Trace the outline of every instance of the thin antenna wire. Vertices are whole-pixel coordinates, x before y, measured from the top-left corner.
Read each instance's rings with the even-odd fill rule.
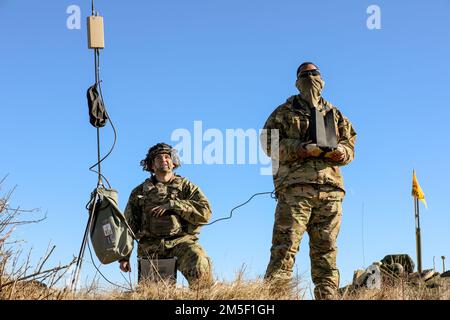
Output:
[[[362,233],[361,231],[362,237],[362,247],[363,263],[363,267],[365,267],[365,252],[364,235],[364,211],[365,207],[364,206],[364,201],[362,204],[362,216],[361,223]]]

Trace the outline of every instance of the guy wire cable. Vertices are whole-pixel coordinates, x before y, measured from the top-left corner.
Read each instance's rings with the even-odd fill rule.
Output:
[[[86,241],[87,243],[89,241],[88,236],[91,224],[92,224],[93,219],[96,205],[97,201],[98,194],[99,193],[95,192],[94,198],[92,206],[92,212],[89,216],[88,223],[85,230],[83,238],[82,243],[78,256],[73,278],[71,282],[71,291],[76,289],[80,272],[81,272],[81,268],[83,260],[84,253],[86,245]]]
[[[109,280],[99,269],[95,263],[94,260],[89,242],[87,243],[91,261],[96,270],[104,280],[108,282],[108,283],[117,287],[123,289],[129,290],[130,288],[127,288],[121,285],[119,285]],[[133,289],[130,283],[131,288],[132,291]]]

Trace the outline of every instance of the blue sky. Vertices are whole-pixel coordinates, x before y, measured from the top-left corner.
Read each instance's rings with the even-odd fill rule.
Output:
[[[350,282],[355,269],[364,267],[390,253],[408,253],[416,260],[411,178],[415,168],[430,209],[421,208],[423,268],[432,268],[433,255],[441,272],[441,255],[450,256],[448,197],[447,183],[450,179],[449,120],[450,45],[448,27],[450,4],[448,0],[422,1],[234,1],[142,1],[110,2],[98,0],[95,5],[105,19],[105,48],[101,56],[104,99],[118,131],[117,147],[103,165],[103,171],[119,194],[120,206],[123,210],[131,190],[148,176],[138,167],[149,146],[161,141],[169,142],[173,131],[181,127],[193,132],[194,121],[202,121],[203,129],[260,129],[273,109],[297,92],[295,85],[295,70],[302,61],[311,60],[319,65],[326,83],[323,96],[338,107],[352,122],[358,134],[355,161],[343,169],[347,192],[338,244],[338,266],[341,272],[341,286]],[[57,245],[51,263],[65,263],[78,253],[87,217],[85,205],[97,179],[87,168],[96,161],[96,130],[89,125],[85,93],[93,81],[93,52],[87,49],[85,18],[90,14],[90,1],[56,1],[34,2],[2,0],[0,4],[0,28],[2,36],[0,58],[2,105],[0,111],[2,144],[0,162],[0,177],[9,174],[3,193],[17,185],[11,204],[27,208],[39,207],[48,217],[43,223],[19,228],[14,237],[27,240],[25,247],[33,247],[33,257],[40,257],[49,243]],[[200,241],[213,260],[215,276],[220,280],[231,280],[244,264],[249,279],[263,275],[269,259],[275,200],[263,195],[235,212],[234,218],[203,229]],[[259,164],[228,165],[186,164],[178,172],[200,186],[211,201],[214,219],[227,216],[232,207],[247,200],[253,193],[273,190],[272,177],[259,175]],[[296,271],[310,284],[308,239],[306,234],[297,255]],[[377,4],[381,10],[381,30],[369,30],[366,25],[368,5]],[[81,30],[69,30],[66,26],[68,5],[81,6]],[[112,280],[124,282],[115,263],[101,268]],[[102,129],[102,151],[112,143],[111,129]],[[95,274],[87,262],[81,275],[85,279]]]

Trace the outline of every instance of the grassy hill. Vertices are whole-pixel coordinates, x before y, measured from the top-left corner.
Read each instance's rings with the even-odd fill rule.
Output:
[[[239,273],[234,281],[228,282],[216,281],[212,287],[204,290],[193,290],[163,282],[142,284],[130,291],[104,290],[94,283],[87,286],[75,294],[66,289],[61,284],[67,276],[65,274],[74,261],[67,266],[43,267],[54,249],[49,250],[35,267],[30,266],[29,256],[22,260],[17,248],[7,242],[17,225],[28,223],[35,223],[41,220],[25,221],[20,218],[23,211],[17,209],[9,208],[8,203],[11,192],[0,198],[0,300],[8,300],[25,299],[30,300],[93,299],[109,299],[138,300],[143,299],[170,300],[302,300],[312,295],[309,288],[302,288],[299,279],[295,279],[291,290],[282,289],[261,279],[249,280],[244,280],[244,271]],[[450,300],[450,277],[443,278],[436,276],[430,282],[412,281],[406,277],[401,277],[388,281],[384,281],[381,289],[356,288],[350,285],[341,289],[336,299],[349,300]]]

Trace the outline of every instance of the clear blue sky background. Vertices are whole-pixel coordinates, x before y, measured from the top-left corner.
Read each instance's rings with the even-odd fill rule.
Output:
[[[160,141],[169,142],[173,129],[184,128],[192,131],[195,119],[203,121],[203,129],[260,129],[274,108],[296,93],[295,70],[301,61],[312,60],[320,66],[326,83],[323,96],[341,109],[352,122],[358,134],[355,161],[343,170],[347,191],[339,240],[338,265],[341,271],[341,285],[349,283],[355,269],[365,267],[391,253],[409,253],[416,261],[411,177],[415,167],[429,206],[428,212],[422,207],[422,240],[424,268],[432,268],[434,255],[441,272],[441,255],[450,256],[448,195],[449,159],[450,44],[449,40],[450,1],[252,1],[96,1],[97,8],[105,18],[106,49],[102,53],[103,92],[109,112],[119,132],[115,152],[104,162],[103,171],[119,192],[120,206],[124,210],[131,189],[148,176],[138,165],[150,146]],[[24,247],[33,247],[35,260],[41,256],[49,243],[57,245],[50,264],[65,263],[78,253],[87,217],[84,206],[96,184],[96,175],[86,169],[96,161],[96,131],[88,122],[86,90],[93,82],[93,54],[87,47],[85,19],[90,13],[90,1],[23,1],[1,0],[0,5],[1,49],[0,53],[1,139],[0,176],[10,174],[1,191],[5,192],[17,185],[11,204],[27,209],[38,207],[48,216],[43,223],[18,228],[14,238],[28,240]],[[266,195],[235,212],[235,218],[203,229],[200,241],[213,260],[214,273],[219,280],[233,280],[236,271],[245,264],[248,279],[264,275],[269,256],[275,201]],[[179,172],[201,187],[212,203],[214,218],[227,216],[231,208],[247,199],[252,193],[273,190],[272,178],[259,174],[260,165],[203,165],[183,165]],[[296,270],[304,279],[306,287],[311,282],[307,235],[297,256]],[[82,26],[80,30],[66,29],[66,8],[73,3],[82,9]],[[381,7],[381,30],[368,30],[366,8],[373,3]],[[124,282],[115,263],[101,268],[113,281]],[[102,129],[103,151],[113,142],[110,127]],[[82,278],[92,278],[94,270],[86,262]]]

